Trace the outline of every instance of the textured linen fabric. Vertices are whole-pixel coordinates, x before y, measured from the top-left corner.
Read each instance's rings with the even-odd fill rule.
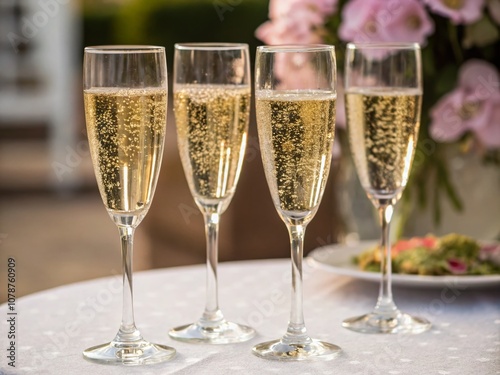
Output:
[[[261,359],[251,354],[251,347],[259,342],[280,338],[286,330],[290,306],[290,260],[272,260],[223,263],[219,265],[219,304],[228,320],[249,324],[258,331],[256,337],[245,343],[221,345],[189,344],[170,339],[167,334],[170,328],[195,321],[202,313],[205,300],[205,269],[202,265],[148,271],[135,274],[134,283],[136,322],[145,339],[177,348],[177,354],[171,361],[153,365],[134,367],[99,365],[84,360],[81,353],[85,348],[110,341],[118,329],[121,317],[121,275],[49,289],[17,300],[17,357],[15,370],[7,366],[7,306],[0,306],[2,354],[0,358],[0,374],[90,374],[94,375],[133,374],[149,375],[160,374],[292,374],[308,375],[323,374],[349,375],[392,374],[481,375],[500,374],[500,287],[496,286],[484,289],[447,287],[443,288],[393,287],[394,299],[401,310],[430,319],[433,325],[430,331],[416,335],[375,335],[355,333],[341,327],[342,319],[367,312],[373,308],[378,292],[378,284],[336,275],[304,265],[304,313],[309,336],[339,345],[342,353],[332,361],[294,362],[280,362]]]

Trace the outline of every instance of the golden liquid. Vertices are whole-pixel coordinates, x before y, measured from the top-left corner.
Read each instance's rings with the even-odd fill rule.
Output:
[[[208,204],[232,198],[239,176],[245,150],[249,119],[250,99],[250,88],[246,86],[220,85],[184,85],[175,87],[174,100],[174,106],[177,129],[178,143],[181,159],[189,186],[193,195],[198,202]]]
[[[351,91],[346,94],[346,112],[350,145],[359,177],[362,185],[369,195],[376,197],[384,197],[395,196],[403,189],[407,182],[416,146],[420,122],[421,92],[415,89],[391,91],[382,89]]]
[[[116,212],[130,212],[141,211],[148,208],[152,199],[161,161],[164,140],[166,121],[167,95],[166,89],[130,89],[98,88],[84,91],[86,121],[91,154],[99,188],[101,195],[107,209]]]
[[[335,95],[319,91],[300,91],[295,93],[276,92],[264,93],[259,93],[256,103],[258,128],[261,152],[266,176],[274,203],[279,212],[286,217],[297,218],[311,218],[320,202],[328,176],[331,158],[331,152],[334,138],[335,118]]]

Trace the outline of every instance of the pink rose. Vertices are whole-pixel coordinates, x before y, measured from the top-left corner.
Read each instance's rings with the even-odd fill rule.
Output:
[[[468,131],[472,132],[483,146],[487,148],[495,148],[500,146],[500,77],[494,66],[484,61],[474,59],[466,62],[459,71],[458,87],[454,90],[440,99],[436,105],[431,109],[431,120],[430,131],[431,137],[437,141],[444,142],[455,141]]]
[[[427,37],[434,31],[434,25],[420,2],[416,0],[395,0],[391,1],[383,0],[352,0],[345,5],[342,14],[342,22],[339,28],[339,37],[345,41],[360,42],[364,41],[383,42],[414,42],[424,45]]]
[[[459,1],[453,0],[423,0],[433,12],[442,16],[450,18],[454,24],[469,24],[477,21],[481,18],[485,0],[463,0]]]

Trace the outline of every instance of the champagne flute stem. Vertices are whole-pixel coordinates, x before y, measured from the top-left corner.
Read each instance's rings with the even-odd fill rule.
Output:
[[[390,225],[394,208],[392,203],[383,202],[378,206],[378,211],[381,224],[381,234],[380,251],[382,251],[381,258],[381,280],[378,300],[375,308],[375,312],[384,314],[396,312],[397,308],[393,302],[391,281],[392,267],[390,234]]]
[[[121,242],[122,263],[123,281],[123,301],[122,320],[116,341],[136,341],[142,339],[139,332],[135,326],[133,306],[133,280],[132,276],[133,268],[133,237],[135,230],[135,228],[131,226],[118,226]]]
[[[206,212],[204,216],[207,247],[207,254],[206,258],[207,266],[207,277],[206,281],[207,289],[205,310],[201,319],[202,325],[208,326],[220,323],[223,319],[223,315],[218,306],[218,290],[217,275],[218,253],[218,234],[220,215],[216,212]]]
[[[303,246],[305,231],[305,225],[290,225],[288,228],[290,237],[291,247],[292,273],[292,284],[291,307],[291,312],[287,332],[283,338],[282,341],[288,344],[308,344],[311,340],[307,335],[303,314],[303,291],[302,272]]]

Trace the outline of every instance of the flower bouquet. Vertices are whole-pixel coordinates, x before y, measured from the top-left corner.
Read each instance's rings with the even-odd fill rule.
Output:
[[[440,220],[441,211],[440,196],[446,196],[457,210],[461,210],[463,197],[459,196],[454,185],[450,182],[446,149],[450,144],[460,152],[478,154],[484,162],[500,166],[500,26],[500,0],[270,0],[268,21],[258,27],[255,36],[267,44],[298,44],[327,43],[336,45],[340,73],[343,65],[343,44],[349,42],[417,42],[422,48],[424,91],[420,133],[411,176],[402,200],[408,208],[415,198],[421,208],[432,202],[433,216],[436,223]],[[339,79],[337,106],[337,150],[348,145],[343,131],[345,120],[341,79]],[[305,75],[299,76],[284,62],[283,75],[288,71],[288,79],[307,79]]]

